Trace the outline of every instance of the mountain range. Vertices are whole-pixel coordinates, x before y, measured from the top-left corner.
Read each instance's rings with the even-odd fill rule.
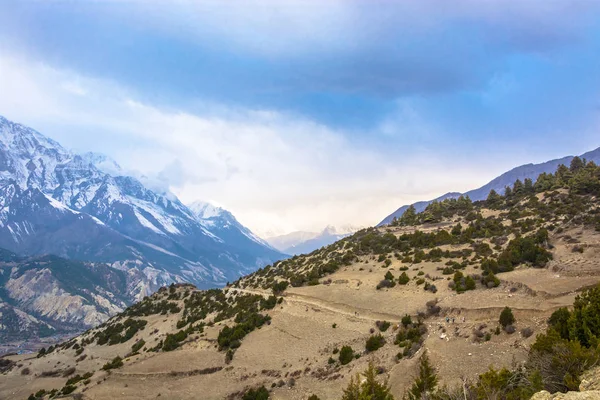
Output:
[[[473,201],[477,201],[486,199],[490,192],[493,190],[503,195],[506,186],[509,186],[518,180],[530,179],[535,182],[539,175],[543,173],[551,173],[555,172],[558,166],[562,164],[569,166],[574,156],[567,156],[562,158],[548,161],[543,163],[535,164],[526,164],[515,168],[499,176],[480,188],[463,193],[453,192],[447,193],[435,199],[426,201],[420,201],[412,204],[415,208],[417,212],[421,212],[431,203],[435,201],[442,201],[449,198],[457,198],[462,195],[467,196]],[[404,205],[383,219],[377,226],[383,226],[391,223],[394,218],[399,218],[406,210],[411,205]],[[579,156],[600,165],[600,148],[585,153]]]
[[[196,203],[188,207],[170,192],[158,192],[149,189],[135,177],[126,175],[118,164],[108,157],[94,153],[77,154],[67,150],[58,143],[34,130],[0,116],[0,248],[21,257],[36,257],[50,254],[59,258],[50,266],[64,265],[68,260],[81,260],[90,265],[106,265],[113,274],[120,271],[136,277],[129,279],[121,298],[106,308],[102,318],[85,321],[86,316],[78,319],[90,326],[111,313],[111,307],[121,307],[155,291],[158,287],[175,282],[189,282],[201,288],[220,286],[258,268],[286,257],[241,225],[229,211],[203,203]],[[0,300],[9,305],[7,292],[5,283],[0,290]],[[7,282],[7,269],[3,269],[3,282]],[[81,304],[89,304],[92,300],[84,298]],[[106,286],[99,281],[96,289]]]
[[[265,240],[272,246],[283,253],[291,255],[307,254],[322,247],[333,243],[361,229],[361,228],[350,226],[337,227],[329,225],[320,232],[313,232],[299,231],[277,236],[270,237]]]

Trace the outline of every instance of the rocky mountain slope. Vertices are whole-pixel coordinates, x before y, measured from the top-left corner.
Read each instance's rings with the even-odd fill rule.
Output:
[[[274,263],[242,278],[223,289],[199,290],[189,285],[167,286],[92,330],[33,356],[17,355],[0,358],[0,397],[47,399],[55,395],[97,399],[130,398],[198,398],[198,392],[206,399],[270,398],[282,399],[341,398],[352,377],[373,364],[381,381],[387,380],[392,396],[401,399],[421,371],[419,363],[426,352],[439,379],[438,388],[450,390],[445,398],[476,399],[526,399],[542,389],[552,392],[577,390],[586,369],[600,361],[596,346],[599,335],[600,289],[589,289],[600,283],[600,168],[590,165],[559,169],[555,174],[538,179],[536,185],[476,203],[464,198],[432,204],[424,213],[404,216],[390,226],[365,229],[317,251]]]
[[[106,263],[118,269],[136,269],[147,277],[151,290],[171,282],[191,282],[201,287],[221,285],[270,262],[280,259],[283,255],[252,236],[249,231],[238,224],[227,229],[218,226],[213,233],[206,220],[202,220],[170,193],[158,193],[148,189],[132,176],[122,176],[120,167],[106,157],[91,153],[80,155],[68,151],[59,144],[31,129],[0,117],[0,247],[25,255],[52,254],[67,258]]]
[[[64,259],[53,255],[29,257],[21,257],[9,251],[0,249],[0,300],[2,311],[0,315],[0,340],[4,343],[15,340],[20,340],[81,331],[100,324],[129,305],[150,294],[144,290],[148,287],[147,277],[137,269],[119,270],[100,263],[86,263]]]
[[[304,254],[308,254],[315,250],[333,243],[361,229],[353,226],[338,227],[332,226],[328,226],[320,232],[294,232],[284,235],[267,238],[266,241],[275,248],[286,254],[295,255]]]
[[[558,159],[552,160],[538,164],[528,164],[517,167],[499,176],[480,188],[463,193],[454,192],[445,194],[433,200],[416,202],[412,204],[415,208],[417,212],[422,212],[432,201],[442,201],[449,198],[457,198],[462,195],[467,196],[473,201],[485,200],[490,192],[494,190],[502,195],[506,186],[511,186],[518,180],[523,181],[526,179],[536,180],[539,175],[543,173],[553,173],[560,164],[569,165],[574,157],[572,155]],[[383,219],[377,226],[381,226],[386,225],[392,222],[394,218],[398,218],[407,210],[410,205],[404,205]],[[599,148],[581,155],[580,157],[600,165],[600,148]]]

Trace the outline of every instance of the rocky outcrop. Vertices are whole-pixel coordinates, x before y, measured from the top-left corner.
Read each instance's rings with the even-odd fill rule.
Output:
[[[579,387],[580,391],[578,392],[556,393],[552,394],[546,391],[542,391],[535,394],[530,400],[596,400],[600,399],[600,367],[590,370],[585,374]]]

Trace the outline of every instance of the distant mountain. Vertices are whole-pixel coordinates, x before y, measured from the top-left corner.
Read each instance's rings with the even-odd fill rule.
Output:
[[[188,206],[197,219],[208,231],[229,243],[239,249],[245,249],[246,251],[255,252],[263,251],[267,248],[274,252],[278,252],[270,244],[253,233],[246,227],[239,223],[232,213],[220,207],[218,207],[206,202],[196,201]],[[284,257],[279,252],[279,258]]]
[[[302,231],[294,232],[284,235],[267,238],[266,240],[270,245],[286,254],[294,255],[301,254],[307,254],[324,246],[331,244],[361,229],[359,228],[350,226],[342,227],[327,226],[322,232],[306,232]]]
[[[150,291],[170,282],[190,282],[202,288],[217,286],[284,257],[281,253],[253,238],[251,232],[237,224],[238,234],[234,230],[216,223],[214,229],[208,227],[210,218],[201,219],[171,193],[158,193],[147,188],[137,178],[120,175],[123,170],[116,163],[104,156],[93,153],[78,155],[66,150],[58,143],[29,128],[0,117],[0,246],[21,255],[54,254],[64,258],[106,263],[112,267],[123,270],[135,269],[146,276],[149,287],[138,290]]]
[[[0,248],[0,342],[19,340],[80,331],[99,324],[147,294],[138,289],[147,286],[147,277],[142,273],[134,269],[123,271],[98,263],[84,263],[65,259],[55,256],[22,257]],[[139,293],[137,297],[132,293]]]
[[[464,193],[447,193],[435,199],[427,201],[421,201],[413,204],[418,212],[423,211],[432,201],[441,201],[448,198],[457,198],[461,195],[469,196],[471,200],[476,201],[486,199],[490,192],[494,190],[502,195],[506,186],[512,185],[518,180],[523,181],[528,178],[535,182],[541,173],[554,173],[560,164],[569,165],[574,156],[567,156],[562,158],[552,160],[538,164],[528,164],[517,167],[499,176],[480,188]],[[381,226],[391,223],[394,218],[399,218],[406,210],[411,205],[404,205],[382,220],[377,226]],[[600,165],[600,147],[594,150],[583,154],[580,157]]]

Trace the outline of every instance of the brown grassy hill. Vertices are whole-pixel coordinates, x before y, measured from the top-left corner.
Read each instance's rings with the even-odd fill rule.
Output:
[[[426,349],[443,383],[453,384],[477,377],[491,366],[510,367],[524,361],[537,333],[545,331],[548,317],[558,308],[572,305],[577,292],[600,282],[600,220],[597,194],[563,180],[558,172],[551,187],[526,184],[503,197],[492,195],[486,202],[472,203],[466,198],[431,204],[422,214],[407,214],[391,226],[367,229],[317,251],[268,266],[220,290],[200,291],[188,285],[166,287],[93,330],[36,356],[10,356],[0,359],[0,399],[49,398],[48,392],[55,388],[54,395],[86,399],[208,399],[241,398],[247,390],[265,385],[274,399],[306,399],[314,393],[321,399],[340,398],[351,377],[373,363],[388,381],[396,398],[400,398],[414,378],[419,355]],[[512,329],[499,329],[499,314],[507,306],[513,310],[516,321]],[[569,180],[580,175],[574,170]]]

